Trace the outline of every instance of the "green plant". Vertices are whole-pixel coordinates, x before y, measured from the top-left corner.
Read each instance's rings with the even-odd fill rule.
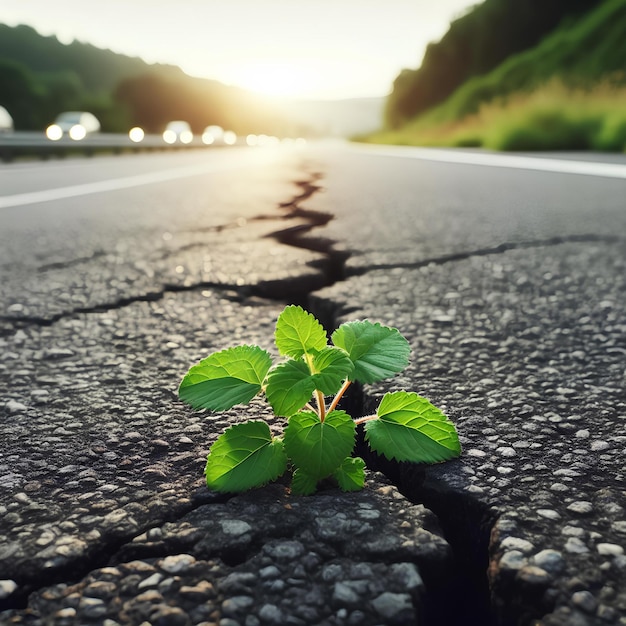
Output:
[[[273,436],[266,421],[254,420],[231,426],[214,443],[208,455],[205,473],[208,487],[217,491],[238,492],[262,485],[281,476],[290,466],[293,470],[292,491],[299,494],[313,494],[319,481],[332,476],[344,491],[360,490],[364,484],[364,460],[351,456],[356,440],[356,425],[364,424],[366,439],[371,449],[391,459],[421,463],[435,463],[457,457],[461,450],[455,426],[439,409],[417,394],[403,391],[388,393],[382,398],[376,414],[354,419],[336,406],[352,382],[373,383],[396,375],[407,366],[410,349],[408,342],[396,329],[365,321],[343,323],[332,335],[332,345],[327,345],[326,332],[315,317],[298,306],[287,306],[276,322],[275,339],[278,352],[286,359],[273,366],[270,354],[258,346],[242,345],[212,354],[190,368],[180,384],[179,397],[193,407],[221,411],[249,402],[258,394],[263,393],[276,415],[288,419],[282,438]],[[326,405],[326,396],[333,399]]]

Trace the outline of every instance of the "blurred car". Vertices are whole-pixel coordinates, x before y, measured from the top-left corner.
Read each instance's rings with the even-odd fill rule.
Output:
[[[96,117],[91,113],[83,111],[71,111],[62,113],[56,118],[55,122],[46,129],[46,135],[51,140],[59,140],[65,135],[76,141],[84,139],[87,135],[100,132],[100,123]]]
[[[180,120],[176,120],[168,123],[163,133],[163,139],[166,143],[171,144],[178,142],[185,144],[189,144],[193,139],[193,134],[190,126],[188,122]]]
[[[0,132],[10,132],[14,130],[13,120],[11,116],[7,110],[2,106],[0,106]]]

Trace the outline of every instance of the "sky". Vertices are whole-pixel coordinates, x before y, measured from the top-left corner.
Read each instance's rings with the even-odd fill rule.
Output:
[[[64,44],[76,40],[132,56],[138,56],[150,63],[178,64],[189,75],[214,79],[268,95],[302,99],[333,99],[385,96],[391,91],[393,81],[402,68],[419,68],[427,43],[440,40],[451,22],[479,0],[0,0],[0,22],[10,25],[28,24],[44,35],[56,35]]]

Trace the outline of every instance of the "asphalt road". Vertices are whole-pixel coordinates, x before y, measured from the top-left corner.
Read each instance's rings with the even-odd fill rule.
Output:
[[[172,263],[179,251],[202,245],[202,234],[212,230],[218,236],[225,227],[249,240],[264,229],[258,217],[281,217],[276,207],[293,193],[293,182],[314,183],[318,174],[333,191],[332,199],[318,192],[307,206],[335,216],[322,232],[351,254],[348,266],[372,267],[419,263],[453,254],[465,254],[504,245],[529,245],[556,238],[620,237],[623,232],[625,159],[606,157],[609,177],[593,169],[599,163],[590,161],[591,175],[561,173],[573,160],[549,160],[555,172],[526,169],[529,162],[506,167],[509,156],[492,155],[490,164],[472,164],[473,152],[436,151],[429,153],[443,159],[436,162],[413,150],[354,148],[330,144],[302,150],[234,150],[140,155],[8,164],[0,167],[0,266],[3,270],[1,314],[50,317],[75,308],[100,305],[162,289],[163,284],[188,285],[196,283],[253,284],[292,273],[285,264],[260,264],[240,246],[225,259]],[[62,288],[64,266],[72,273],[72,290],[57,294],[55,286]],[[87,280],[98,273],[102,289],[94,289],[93,283],[75,284],[82,269]],[[59,281],[40,281],[41,272],[59,272]],[[530,159],[532,167],[542,167],[546,157]],[[113,272],[123,282],[118,289],[108,277]],[[220,243],[238,239],[219,235]]]
[[[298,151],[258,151],[234,148],[224,151],[140,155],[9,164],[0,169],[0,266],[2,270],[2,317],[50,319],[72,311],[109,306],[121,300],[154,296],[166,287],[183,288],[199,284],[239,287],[302,273],[301,265],[315,257],[263,239],[272,229],[279,229],[285,213],[276,209],[279,202],[288,201],[298,191],[293,182],[300,177]]]
[[[413,361],[407,372],[384,387],[365,389],[352,400],[355,406],[372,404],[383,391],[397,387],[418,391],[445,409],[458,426],[465,452],[459,461],[428,470],[424,486],[411,485],[412,473],[369,459],[395,480],[407,497],[434,509],[465,572],[466,594],[481,596],[471,611],[494,611],[499,624],[526,624],[541,617],[545,625],[623,624],[626,617],[625,451],[626,289],[626,157],[595,155],[490,155],[479,152],[376,148],[322,142],[305,148],[246,149],[20,162],[0,166],[0,525],[0,596],[22,621],[26,594],[65,577],[86,574],[140,532],[181,516],[202,490],[201,466],[207,447],[238,412],[208,424],[175,402],[175,389],[187,366],[211,351],[247,341],[270,347],[273,321],[285,301],[309,305],[329,327],[347,319],[367,317],[398,327],[413,345]],[[33,606],[59,600],[54,609],[65,610],[63,590],[36,595]]]

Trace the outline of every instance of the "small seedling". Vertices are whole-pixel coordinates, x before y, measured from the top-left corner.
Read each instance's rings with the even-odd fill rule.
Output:
[[[356,426],[364,423],[365,437],[371,449],[390,459],[420,463],[437,463],[460,456],[461,449],[455,426],[437,407],[415,393],[401,391],[386,393],[375,414],[355,419],[336,407],[351,383],[372,383],[395,376],[408,365],[410,349],[408,342],[397,329],[366,321],[343,323],[332,335],[332,345],[327,345],[326,331],[315,317],[298,306],[287,306],[277,319],[274,340],[283,361],[273,366],[271,354],[256,345],[243,345],[214,353],[190,368],[179,386],[179,397],[195,408],[223,411],[249,402],[258,394],[264,394],[275,415],[286,418],[287,424],[282,437],[273,436],[267,423],[261,420],[253,420],[230,427],[214,443],[207,458],[205,473],[208,487],[220,492],[241,492],[277,479],[289,468],[293,470],[291,489],[296,494],[313,494],[320,480],[333,477],[343,491],[357,491],[365,485],[364,460],[351,456],[356,440]]]

